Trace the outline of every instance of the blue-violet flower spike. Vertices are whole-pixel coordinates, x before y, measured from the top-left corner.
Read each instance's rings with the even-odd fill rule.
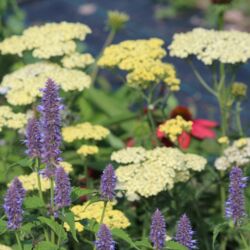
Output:
[[[115,250],[115,243],[112,238],[112,235],[110,231],[106,225],[102,224],[97,234],[97,240],[95,242],[96,250]]]
[[[114,197],[115,193],[114,191],[116,186],[117,178],[114,171],[113,167],[110,163],[104,170],[102,175],[101,178],[101,195],[102,199],[106,200],[107,202],[108,200],[111,201]]]
[[[24,189],[21,182],[16,178],[15,178],[8,189],[6,195],[4,199],[4,206],[5,213],[8,219],[8,228],[12,230],[20,229],[22,221],[23,217],[23,213],[22,206],[26,191]]]
[[[226,202],[226,209],[225,214],[226,212],[226,217],[229,218],[233,219],[235,225],[240,223],[242,218],[246,215],[245,209],[244,190],[245,186],[246,188],[247,177],[244,177],[243,174],[242,170],[238,167],[233,167],[230,173],[230,177],[229,194],[228,200]]]
[[[166,235],[166,225],[165,220],[162,214],[158,208],[154,213],[152,217],[152,221],[150,231],[150,239],[153,244],[154,249],[157,250],[161,250],[163,249],[165,245]]]
[[[181,244],[191,250],[197,248],[196,244],[196,240],[193,239],[194,232],[192,229],[190,221],[186,214],[183,214],[178,222],[176,236],[175,238],[177,242]]]

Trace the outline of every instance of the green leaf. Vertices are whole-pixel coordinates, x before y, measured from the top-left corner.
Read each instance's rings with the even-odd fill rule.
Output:
[[[219,233],[228,228],[228,222],[226,222],[216,225],[213,231],[213,240],[212,245],[213,243],[213,248],[214,250],[214,245],[219,234]]]
[[[39,208],[44,207],[44,203],[43,202],[40,198],[41,197],[36,196],[32,196],[30,197],[26,197],[24,201],[24,205],[26,209],[35,209]]]
[[[96,190],[92,189],[83,189],[79,187],[74,187],[71,193],[71,197],[72,201],[74,201],[78,199],[82,196],[88,195],[92,194],[96,192]]]
[[[72,212],[68,212],[65,214],[66,215],[62,217],[62,220],[68,224],[70,228],[70,231],[74,240],[78,242],[77,235],[76,237],[75,221],[74,214]]]
[[[184,246],[174,241],[167,241],[166,243],[167,249],[176,250],[187,250],[189,249]]]
[[[64,227],[55,221],[49,218],[42,217],[38,217],[39,220],[43,223],[44,223],[50,227],[60,239],[62,241],[66,240],[67,239],[67,235],[64,229]]]
[[[6,232],[7,230],[7,222],[3,220],[0,219],[0,235]]]
[[[59,248],[59,247],[52,243],[50,242],[42,241],[40,242],[36,245],[35,250],[58,250]]]
[[[121,149],[125,147],[123,146],[125,146],[123,141],[118,137],[111,133],[110,133],[107,138],[107,139],[112,147],[116,149]]]
[[[113,236],[121,239],[128,243],[129,245],[137,249],[139,249],[135,244],[128,234],[123,230],[121,229],[114,229],[113,228],[112,233]]]
[[[153,248],[148,239],[146,238],[140,241],[136,241],[135,244],[137,247],[142,248],[153,249]]]
[[[242,225],[240,229],[244,231],[250,231],[250,223],[246,223],[248,224]]]

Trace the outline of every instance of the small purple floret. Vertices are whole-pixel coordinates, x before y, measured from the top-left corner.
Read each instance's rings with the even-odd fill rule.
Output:
[[[229,218],[233,219],[235,225],[239,224],[244,216],[246,215],[245,209],[244,190],[245,186],[246,188],[247,177],[244,177],[243,174],[242,170],[238,167],[233,167],[230,173],[230,174],[229,197],[226,203],[226,217]]]
[[[30,158],[41,158],[41,149],[42,151],[41,137],[40,126],[38,120],[35,118],[31,118],[28,122],[26,132],[26,139],[25,141],[27,149],[26,152]]]
[[[71,192],[71,186],[69,177],[65,171],[62,167],[57,167],[55,173],[55,195],[54,202],[56,207],[60,209],[71,205],[71,196],[70,198]]]
[[[115,243],[112,238],[112,235],[110,231],[106,225],[102,224],[97,234],[97,240],[95,242],[96,250],[115,250]]]
[[[150,231],[150,239],[153,244],[154,249],[157,250],[161,250],[164,248],[166,239],[166,225],[165,220],[162,214],[158,208],[153,215],[152,217],[152,221]]]
[[[15,230],[20,228],[22,223],[23,215],[23,213],[22,206],[25,195],[26,192],[18,178],[15,178],[8,189],[6,195],[4,199],[4,206],[5,213],[8,219],[8,228],[12,230]]]
[[[191,250],[193,249],[197,249],[196,242],[197,241],[193,239],[194,232],[192,229],[190,221],[186,214],[183,214],[178,222],[176,236],[175,238],[177,242],[181,244]]]
[[[115,190],[117,179],[117,178],[114,171],[113,167],[110,163],[104,170],[102,175],[101,178],[101,196],[103,200],[110,201],[114,198],[115,194]]]

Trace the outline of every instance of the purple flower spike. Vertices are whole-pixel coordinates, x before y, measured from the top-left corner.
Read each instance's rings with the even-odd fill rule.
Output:
[[[95,242],[96,250],[115,250],[115,243],[112,238],[112,235],[110,231],[106,225],[102,224],[97,234],[97,240]]]
[[[191,250],[193,249],[197,249],[196,242],[196,240],[193,240],[194,231],[192,229],[190,221],[186,214],[183,214],[178,222],[177,230],[175,240],[179,243]]]
[[[14,230],[15,230],[21,227],[21,225],[23,217],[23,213],[22,206],[26,191],[24,189],[21,182],[16,178],[15,178],[8,189],[6,195],[4,199],[4,206],[5,213],[8,219],[8,228]]]
[[[60,127],[61,129],[61,121],[60,112],[63,108],[61,103],[61,99],[59,96],[59,88],[52,79],[47,80],[45,88],[42,90],[43,94],[41,104],[38,108],[41,114],[41,119],[42,141],[42,158],[43,162],[47,164],[46,170],[44,171],[44,175],[49,178],[53,176],[55,171],[55,165],[61,161],[60,155],[61,151],[59,149],[62,141]]]
[[[159,250],[163,249],[165,245],[166,235],[166,225],[165,220],[162,214],[158,208],[153,215],[152,217],[152,221],[150,231],[150,239],[153,244],[153,246],[155,250]]]
[[[25,141],[27,149],[26,152],[30,158],[41,158],[41,147],[42,149],[41,139],[40,126],[38,121],[36,118],[32,118],[30,119],[29,119],[26,131],[26,139]]]
[[[71,192],[71,187],[69,178],[67,174],[63,168],[61,167],[57,167],[55,173],[55,196],[54,201],[57,208],[63,208],[71,205],[71,200],[70,196]]]
[[[114,192],[116,186],[117,178],[116,178],[114,170],[112,165],[110,163],[104,170],[102,175],[101,178],[101,195],[102,199],[106,200],[107,202],[108,200],[111,201],[114,197],[115,193]]]
[[[229,218],[233,219],[235,225],[239,224],[240,223],[242,218],[246,215],[245,211],[244,190],[245,186],[246,188],[247,177],[243,177],[243,173],[241,169],[238,167],[233,167],[230,173],[230,178],[229,195],[228,199],[226,203],[226,217]]]

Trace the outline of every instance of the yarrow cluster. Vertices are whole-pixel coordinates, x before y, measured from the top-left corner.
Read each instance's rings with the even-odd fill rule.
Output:
[[[85,89],[90,87],[91,79],[88,75],[81,71],[73,69],[67,69],[63,68],[58,65],[46,62],[37,62],[39,63],[30,64],[25,66],[18,70],[4,76],[0,86],[0,90],[3,90],[8,102],[13,105],[27,105],[33,103],[37,98],[41,96],[41,92],[40,89],[44,87],[44,83],[50,78],[57,82],[61,89],[66,92],[71,91],[81,91]]]
[[[195,56],[205,64],[210,65],[217,61],[228,64],[245,63],[250,59],[250,47],[248,46],[250,42],[250,34],[245,32],[237,31],[229,30],[231,31],[225,31],[209,30],[201,28],[196,28],[189,32],[176,34],[174,36],[173,41],[169,47],[170,51],[170,55],[181,58],[186,58],[193,55]]]
[[[91,145],[83,145],[77,150],[77,154],[85,156],[92,155],[98,154],[97,153],[99,152],[99,148],[97,146]]]
[[[245,83],[239,82],[235,82],[232,84],[231,91],[232,95],[237,98],[241,98],[247,96],[247,85]]]
[[[115,190],[117,179],[112,165],[110,163],[104,170],[102,175],[101,178],[101,187],[100,185],[101,191],[101,198],[104,200],[108,201],[112,201],[115,195]]]
[[[61,98],[59,96],[59,88],[57,84],[53,80],[49,79],[46,83],[45,87],[42,91],[44,92],[42,97],[41,104],[38,109],[41,114],[41,125],[42,139],[41,137],[42,145],[42,159],[45,164],[46,162],[46,169],[44,173],[48,178],[54,175],[55,166],[61,161],[60,155],[61,151],[60,152],[61,140],[61,117],[60,113],[63,107],[61,102]]]
[[[72,207],[71,210],[75,216],[75,222],[76,230],[81,233],[84,229],[83,225],[79,222],[85,219],[93,219],[97,221],[98,222],[100,222],[103,208],[104,206],[104,202],[102,201],[101,201],[93,203],[87,202],[82,205],[77,205]],[[119,210],[113,209],[113,204],[109,202],[108,201],[106,208],[104,217],[103,222],[105,224],[111,229],[115,228],[119,228],[123,229],[127,228],[130,224],[129,220],[128,219],[123,213],[123,212]],[[64,226],[68,231],[69,229],[69,225],[65,223]]]
[[[192,128],[192,121],[188,121],[184,120],[181,116],[177,116],[176,118],[170,119],[168,120],[164,123],[159,126],[160,133],[161,132],[163,132],[172,142],[176,142],[179,135],[181,135],[183,131],[189,132]]]
[[[178,91],[180,87],[180,80],[176,76],[176,72],[174,66],[170,64],[162,62],[162,58],[166,55],[166,51],[162,48],[164,41],[160,39],[156,38],[152,38],[147,40],[132,40],[124,41],[118,44],[107,47],[104,51],[103,55],[98,62],[99,66],[104,67],[111,67],[109,68],[117,67],[120,69],[128,72],[127,77],[126,75],[127,82],[131,87],[140,88],[147,88],[151,83],[156,84],[162,82],[169,86],[172,91]]]
[[[103,126],[97,125],[93,125],[87,122],[83,123],[67,127],[64,127],[62,130],[62,134],[64,141],[70,143],[76,140],[82,140],[80,139],[89,140],[94,140],[98,141],[103,139],[107,137],[109,134],[110,133],[108,129],[104,128]]]
[[[97,234],[97,240],[95,242],[96,250],[115,250],[115,243],[112,238],[112,235],[108,227],[104,224],[102,224]]]
[[[30,158],[41,158],[42,153],[41,150],[42,146],[41,141],[40,126],[39,121],[35,118],[31,118],[28,122],[26,132],[26,139],[25,141],[27,150],[26,151],[26,152]]]
[[[4,199],[4,207],[5,213],[8,219],[8,228],[14,230],[20,228],[22,221],[23,217],[23,213],[22,206],[25,195],[26,192],[18,178],[15,178],[8,189],[6,195]]]
[[[134,200],[139,199],[140,196],[147,197],[155,195],[162,191],[172,189],[175,183],[187,181],[191,176],[192,171],[202,171],[205,167],[207,161],[203,157],[193,154],[185,154],[175,148],[159,147],[152,150],[147,150],[141,147],[126,148],[116,152],[111,155],[111,160],[121,164],[115,171],[118,180],[117,189],[125,190],[129,200]]]
[[[176,236],[175,235],[175,240],[179,243],[191,250],[193,249],[197,249],[197,248],[196,240],[193,239],[194,232],[192,229],[190,221],[186,214],[183,214],[178,222]]]
[[[153,215],[152,217],[152,221],[150,231],[150,239],[153,244],[154,249],[158,250],[162,250],[163,249],[165,245],[166,235],[166,225],[165,220],[163,216],[160,211],[160,210],[157,209]]]
[[[244,190],[245,186],[246,188],[247,177],[244,177],[243,174],[242,170],[238,167],[233,167],[230,173],[230,178],[229,195],[228,199],[226,203],[226,217],[229,218],[233,219],[235,225],[240,223],[242,218],[246,215],[245,211]]]
[[[0,133],[4,127],[15,129],[19,129],[24,127],[27,122],[27,118],[25,114],[13,112],[11,108],[7,106],[0,106]]]
[[[235,141],[229,146],[225,149],[222,156],[216,159],[215,164],[216,169],[221,170],[225,170],[230,168],[235,165],[240,166],[238,167],[244,166],[250,162],[250,138],[242,138],[240,139]]]

